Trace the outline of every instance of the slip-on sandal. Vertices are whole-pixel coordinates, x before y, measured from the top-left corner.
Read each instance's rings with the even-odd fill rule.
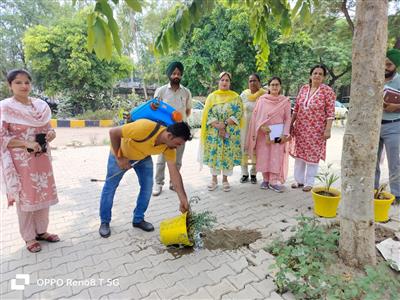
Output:
[[[26,242],[26,248],[29,252],[34,253],[41,251],[41,247],[40,243],[36,241],[37,242],[30,243]]]
[[[210,181],[212,182],[207,185],[208,191],[213,191],[217,188],[218,184],[216,182],[212,181]]]
[[[46,232],[47,233],[39,234],[36,236],[36,240],[41,240],[53,243],[53,242],[57,242],[60,241],[58,235],[54,234],[50,234]]]
[[[303,188],[304,186],[304,184],[297,183],[293,183],[291,186],[291,188],[295,189],[298,188]]]
[[[312,186],[306,186],[302,188],[302,191],[305,192],[310,192],[312,190]]]
[[[230,186],[229,182],[223,182],[223,191],[225,192],[229,192],[231,190],[231,186]]]

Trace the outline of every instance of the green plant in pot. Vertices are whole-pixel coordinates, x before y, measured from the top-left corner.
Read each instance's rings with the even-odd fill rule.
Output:
[[[206,231],[212,229],[217,221],[215,216],[208,210],[203,212],[198,213],[190,210],[187,216],[187,229],[189,241],[195,245],[195,247],[202,247],[203,243],[202,238],[202,234]],[[190,204],[197,203],[201,199],[198,197],[192,197],[189,202]]]
[[[387,222],[389,219],[389,213],[390,207],[394,200],[395,200],[395,196],[392,194],[386,191],[385,190],[387,186],[387,183],[385,183],[381,185],[374,191],[374,218],[375,222]]]
[[[326,217],[330,218],[336,216],[336,211],[340,201],[341,195],[340,191],[331,186],[340,178],[332,170],[332,164],[328,164],[326,167],[322,167],[321,170],[315,178],[322,183],[322,186],[317,186],[312,189],[312,197],[314,201],[314,210],[315,214],[322,217]]]
[[[190,209],[188,212],[170,219],[163,220],[160,224],[160,239],[163,244],[167,246],[172,245],[194,246],[198,248],[201,248],[203,244],[202,237],[203,232],[212,228],[216,222],[216,219],[210,211],[196,212]],[[189,204],[197,203],[200,199],[200,198],[196,196],[190,199]]]

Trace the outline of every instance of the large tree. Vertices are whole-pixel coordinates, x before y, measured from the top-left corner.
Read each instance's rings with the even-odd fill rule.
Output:
[[[22,44],[23,33],[30,27],[41,24],[44,25],[49,25],[59,18],[62,14],[65,16],[71,12],[71,7],[65,6],[61,8],[60,3],[56,1],[40,0],[33,1],[15,0],[2,0],[0,3],[0,69],[2,78],[11,69],[21,67],[26,67],[25,53]]]
[[[383,100],[384,70],[384,65],[387,37],[387,14],[388,4],[387,0],[374,1],[366,0],[357,0],[355,29],[353,41],[352,64],[351,103],[343,143],[341,170],[342,174],[342,206],[340,216],[340,255],[347,264],[357,266],[362,266],[376,263],[373,203],[373,189],[377,151]]]
[[[62,94],[64,101],[68,100],[68,107],[65,111],[75,114],[88,109],[93,110],[107,106],[109,97],[112,89],[117,80],[128,77],[132,69],[132,65],[126,56],[115,56],[108,62],[101,60],[87,50],[87,40],[85,24],[85,15],[83,13],[73,18],[61,20],[56,26],[45,27],[40,25],[30,28],[26,33],[24,39],[24,47],[27,61],[35,77],[36,86],[48,95]]]

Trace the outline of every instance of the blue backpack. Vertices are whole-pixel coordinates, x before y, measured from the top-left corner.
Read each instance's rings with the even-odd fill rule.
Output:
[[[175,123],[182,121],[182,114],[170,105],[157,98],[155,98],[146,102],[131,110],[130,115],[130,123],[139,119],[148,119],[157,123],[157,124],[151,133],[145,138],[141,140],[134,140],[137,142],[143,142],[149,139],[157,133],[161,125],[166,126],[166,127]]]

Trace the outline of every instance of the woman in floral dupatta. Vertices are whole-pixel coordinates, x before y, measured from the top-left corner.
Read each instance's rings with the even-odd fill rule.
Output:
[[[55,138],[55,132],[50,126],[51,112],[46,102],[29,97],[31,89],[31,76],[26,70],[12,70],[6,75],[9,86],[13,93],[13,97],[5,99],[0,102],[1,130],[0,128],[2,176],[5,182],[8,202],[8,206],[16,204],[20,233],[26,244],[27,248],[31,253],[40,251],[41,247],[37,240],[44,240],[50,242],[60,241],[58,236],[47,232],[49,217],[49,206],[56,204],[58,200],[53,174],[49,149],[45,152],[40,144],[35,141],[36,134],[44,133],[47,144]]]
[[[290,130],[291,115],[290,102],[288,98],[280,94],[281,86],[281,79],[278,77],[274,77],[268,82],[269,94],[262,95],[257,102],[250,122],[248,136],[246,145],[248,150],[249,156],[256,155],[256,170],[263,173],[263,181],[260,188],[265,189],[270,189],[279,193],[283,192],[283,184],[287,178],[289,149],[287,143]],[[271,138],[271,134],[278,135],[276,140]],[[279,132],[274,132],[276,127]]]
[[[199,161],[202,166],[203,163],[209,166],[212,176],[211,182],[208,186],[208,190],[212,191],[216,189],[218,184],[217,176],[222,173],[223,177],[222,183],[224,192],[232,190],[226,177],[232,175],[233,167],[241,165],[242,154],[240,137],[243,111],[242,106],[242,102],[239,96],[236,92],[230,90],[231,74],[227,72],[222,72],[219,77],[218,90],[210,94],[207,99],[202,117],[201,136],[199,154]]]
[[[250,171],[250,180],[252,184],[257,184],[256,173],[256,168],[254,164],[253,159],[248,156],[245,150],[245,145],[247,138],[248,129],[251,117],[257,101],[260,97],[267,92],[261,87],[261,81],[259,75],[254,73],[249,76],[248,84],[249,88],[243,91],[240,96],[243,102],[244,114],[243,121],[244,119],[244,124],[243,129],[241,133],[241,137],[242,149],[243,156],[241,168],[242,172],[242,176],[240,180],[241,184],[249,181],[249,175],[248,166],[250,160],[253,164]]]

